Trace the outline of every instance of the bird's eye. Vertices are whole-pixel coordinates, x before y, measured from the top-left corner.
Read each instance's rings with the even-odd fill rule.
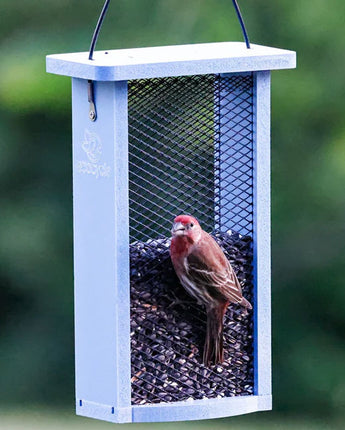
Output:
[[[195,225],[192,223],[191,222],[190,227],[193,227]]]

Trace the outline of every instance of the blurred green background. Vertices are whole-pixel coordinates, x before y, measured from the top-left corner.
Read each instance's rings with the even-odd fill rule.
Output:
[[[242,0],[241,5],[251,39],[254,43],[296,50],[298,55],[298,70],[272,72],[272,146],[273,356],[274,412],[204,423],[202,427],[263,428],[345,428],[345,292],[344,277],[345,257],[345,41],[344,32],[345,2],[341,0],[282,0],[278,1]],[[88,420],[74,417],[73,295],[70,78],[45,74],[45,54],[86,51],[103,1],[0,0],[2,23],[0,29],[1,64],[0,85],[0,190],[0,405],[2,412],[0,428],[55,428],[96,425]],[[102,49],[238,40],[242,37],[230,0],[117,0],[113,0],[97,46]],[[179,424],[181,429],[199,424]]]

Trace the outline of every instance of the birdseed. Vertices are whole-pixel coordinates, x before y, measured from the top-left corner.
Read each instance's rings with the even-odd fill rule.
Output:
[[[224,363],[207,367],[202,362],[202,357],[206,326],[206,312],[181,286],[172,266],[169,254],[170,239],[161,238],[145,242],[137,241],[130,245],[131,301],[131,368],[132,404],[137,405],[208,398],[220,398],[253,394],[254,377],[253,364],[253,326],[252,311],[247,311],[241,305],[230,304],[224,319]],[[245,236],[230,231],[226,233],[212,234],[233,266],[242,287],[243,294],[253,305],[252,242],[251,237]]]

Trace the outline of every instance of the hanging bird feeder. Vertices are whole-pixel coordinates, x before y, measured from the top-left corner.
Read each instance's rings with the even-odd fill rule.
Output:
[[[105,51],[94,52],[95,43],[110,0],[106,0],[89,52],[47,56],[47,72],[72,77],[75,312],[76,390],[77,414],[114,422],[172,421],[223,417],[271,409],[270,258],[270,70],[295,68],[295,52],[250,44],[236,2],[233,0],[245,37],[245,43],[230,42]],[[206,325],[206,310],[184,290],[175,273],[169,254],[172,221],[179,214],[192,214],[220,246],[235,273],[246,301],[252,304],[253,311],[231,302],[225,314],[223,331],[224,361],[209,363],[203,362],[203,347]]]

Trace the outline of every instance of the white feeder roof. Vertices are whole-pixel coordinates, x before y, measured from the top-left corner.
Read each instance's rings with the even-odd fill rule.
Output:
[[[288,69],[296,67],[296,53],[292,51],[251,44],[251,48],[247,49],[245,43],[239,42],[223,42],[217,43],[183,45],[101,51],[95,51],[93,60],[88,60],[88,52],[47,55],[47,72],[79,78],[100,81],[117,81],[134,79],[219,73],[247,72],[269,70]]]

